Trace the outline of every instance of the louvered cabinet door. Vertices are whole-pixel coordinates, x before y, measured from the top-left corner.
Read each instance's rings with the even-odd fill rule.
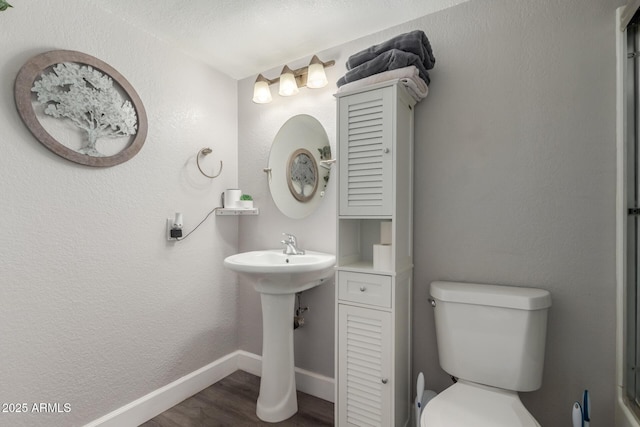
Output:
[[[345,97],[339,99],[339,137],[340,215],[391,215],[393,210],[392,190],[393,186],[393,139],[392,88],[388,87]]]
[[[385,311],[369,309],[343,304],[338,304],[339,320],[341,326],[338,336],[338,368],[340,381],[338,387],[338,426],[370,426],[387,427],[392,426],[391,405],[393,398],[393,367],[391,363],[391,313]]]

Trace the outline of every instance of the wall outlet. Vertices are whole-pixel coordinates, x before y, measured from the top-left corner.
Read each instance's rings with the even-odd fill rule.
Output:
[[[182,237],[182,228],[180,227],[175,227],[175,218],[167,218],[166,226],[166,230],[167,240],[171,241],[175,241]]]

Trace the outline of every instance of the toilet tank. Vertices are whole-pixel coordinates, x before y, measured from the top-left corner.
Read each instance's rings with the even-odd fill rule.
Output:
[[[439,358],[441,367],[449,374],[461,379],[513,391],[533,391],[541,387],[544,361],[547,319],[547,313],[551,303],[550,293],[546,290],[519,287],[452,282],[432,282],[431,295],[435,303],[434,310]]]

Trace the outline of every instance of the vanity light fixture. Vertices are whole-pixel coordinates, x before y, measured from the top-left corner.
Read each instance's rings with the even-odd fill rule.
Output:
[[[253,102],[261,104],[271,102],[272,98],[269,86],[275,83],[279,83],[279,95],[284,96],[291,96],[299,93],[299,87],[305,86],[309,88],[321,88],[327,85],[328,81],[325,72],[325,68],[335,65],[334,59],[323,63],[315,54],[311,60],[309,66],[293,70],[285,65],[279,77],[270,80],[259,74],[254,85],[254,89]]]

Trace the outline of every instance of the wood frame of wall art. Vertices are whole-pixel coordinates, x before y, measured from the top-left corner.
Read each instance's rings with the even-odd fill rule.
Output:
[[[44,146],[56,154],[70,161],[88,166],[103,167],[115,166],[130,159],[138,153],[144,144],[148,130],[147,116],[142,101],[130,83],[116,70],[101,60],[80,52],[65,50],[54,50],[36,56],[27,61],[19,71],[14,84],[14,97],[19,114],[29,130]],[[34,107],[39,102],[45,106],[44,111],[50,116],[65,120],[87,133],[88,141],[87,146],[77,150],[68,147],[57,140],[43,126]],[[124,148],[114,154],[104,155],[94,148],[96,139],[107,138],[129,137],[129,141]],[[72,94],[75,100],[73,105],[65,105],[61,99],[68,99]],[[55,71],[45,75],[51,68]],[[113,82],[118,84],[119,88],[113,86]],[[81,108],[88,108],[92,111],[85,111]],[[45,98],[47,102],[43,103],[41,98]],[[79,84],[87,86],[78,88]],[[83,101],[86,105],[78,105]]]

